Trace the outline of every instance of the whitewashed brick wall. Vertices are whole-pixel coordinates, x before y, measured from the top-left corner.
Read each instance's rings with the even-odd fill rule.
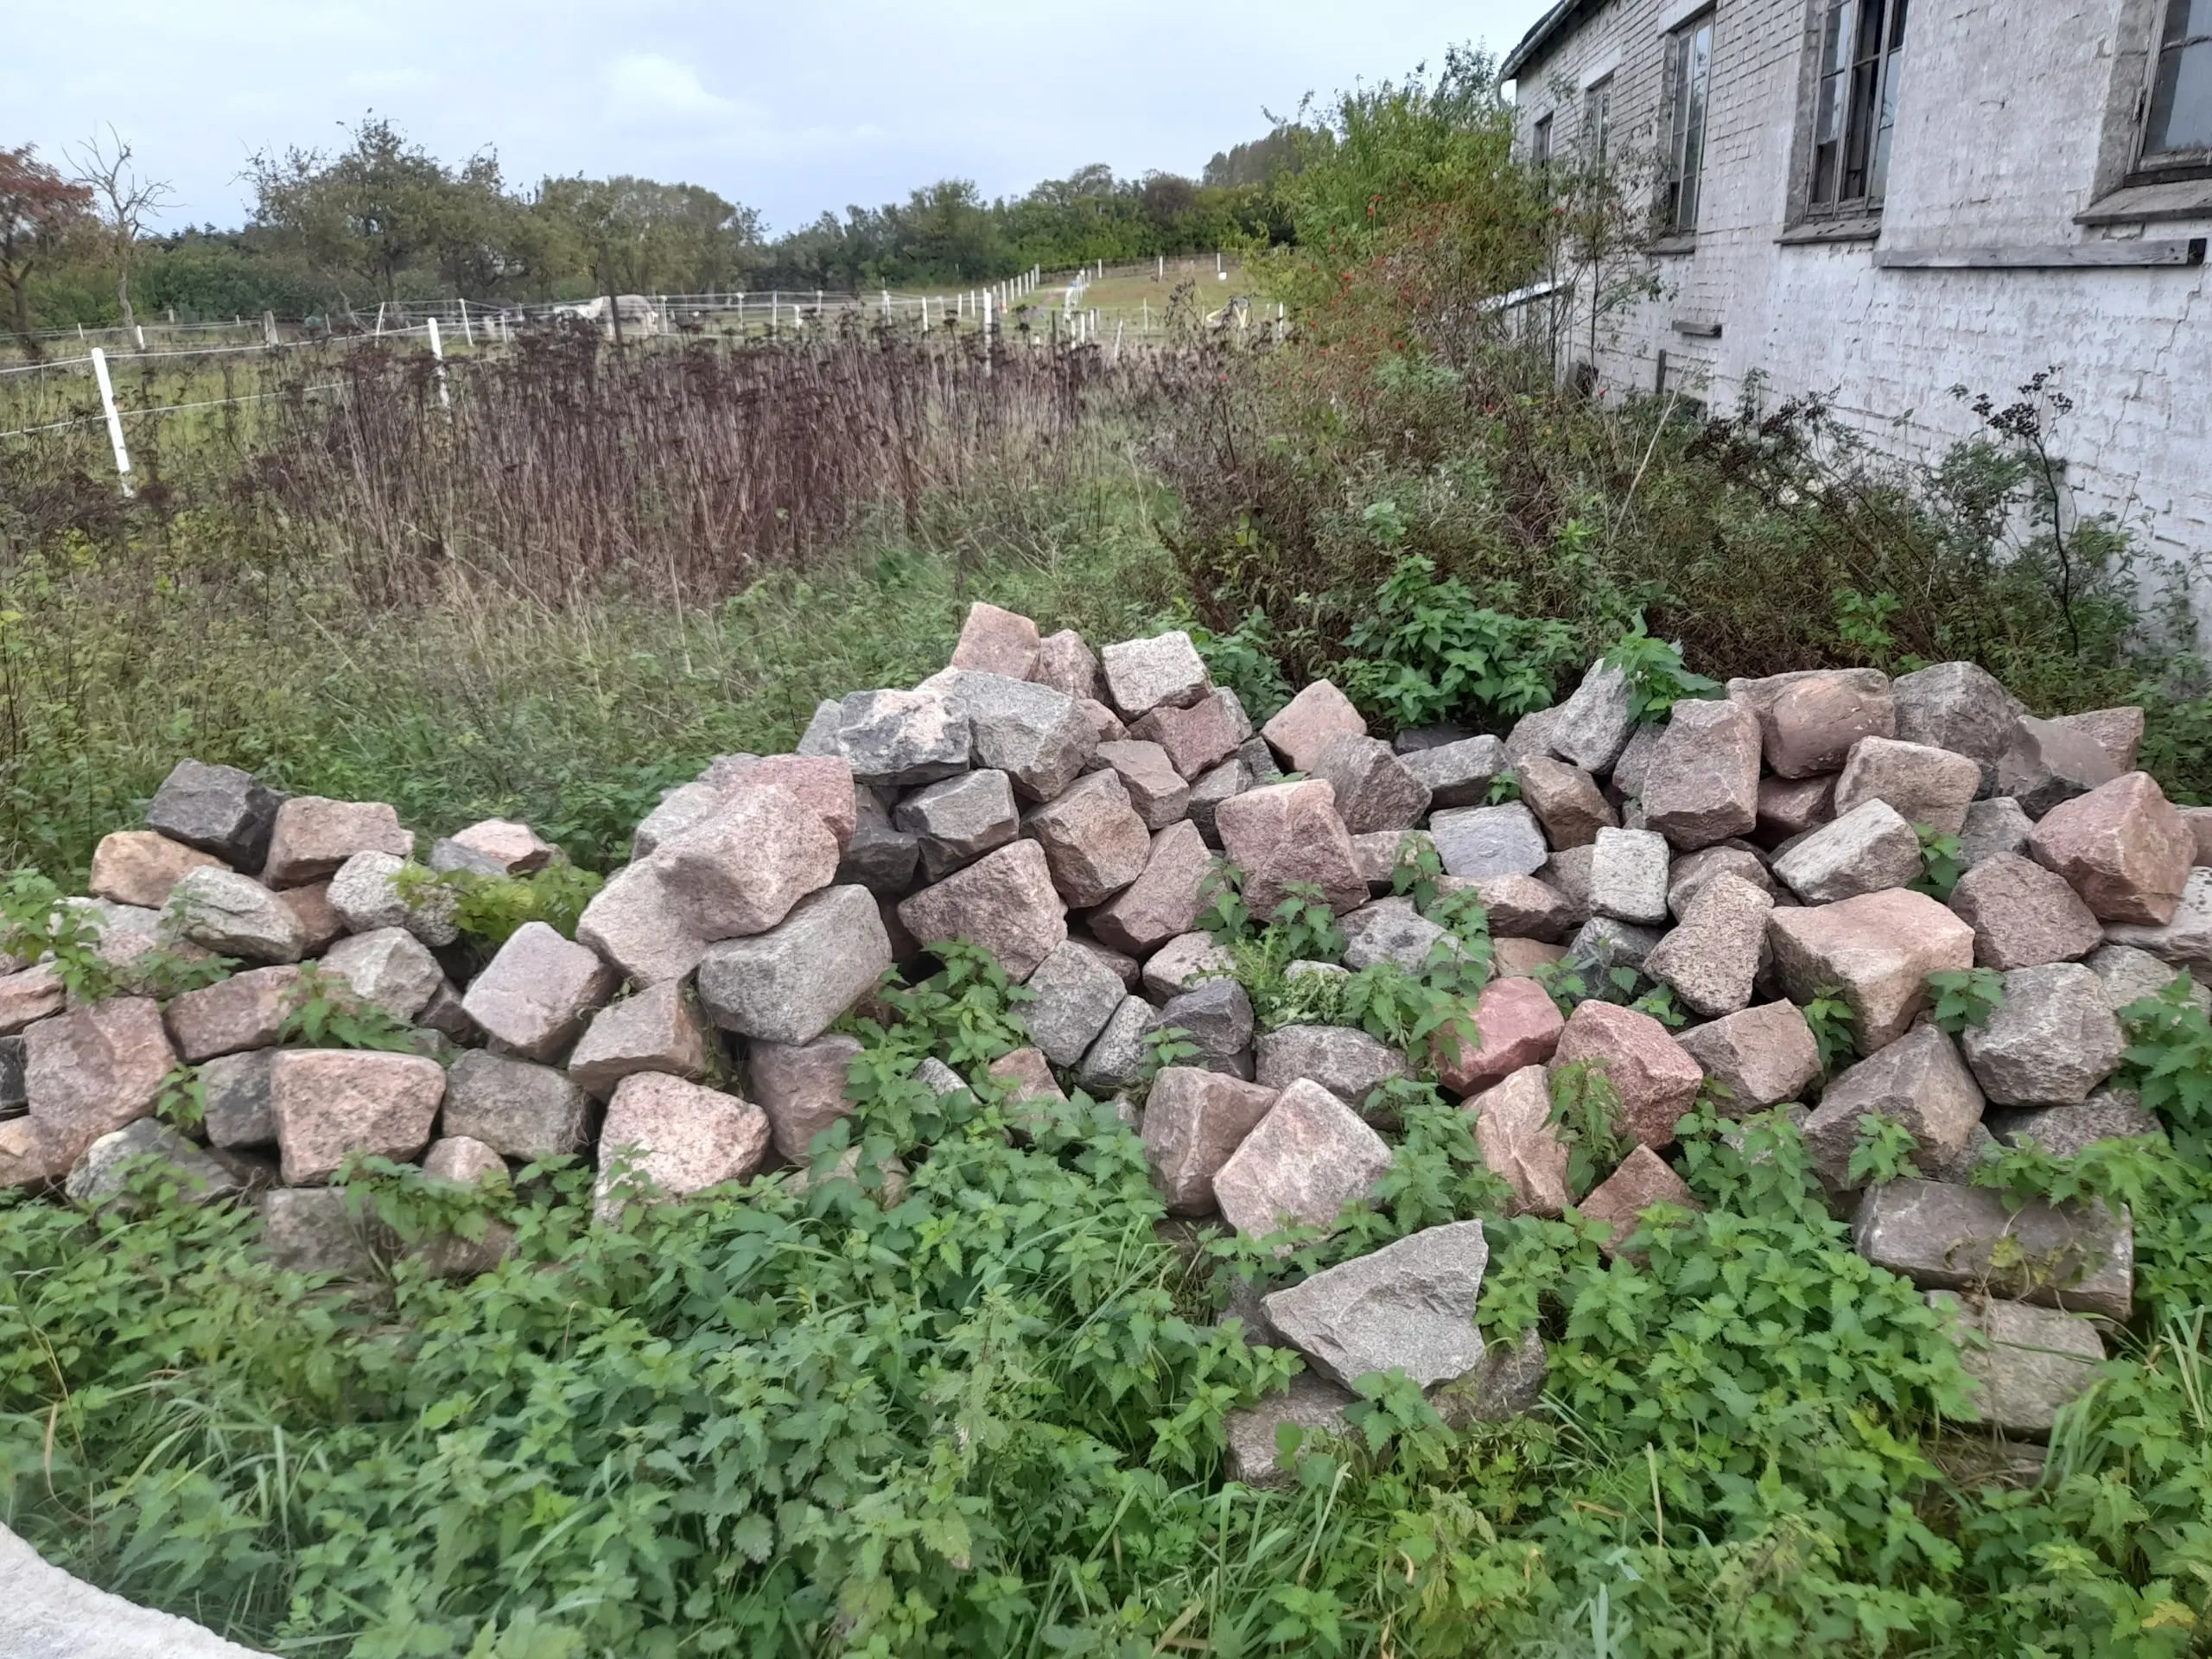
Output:
[[[1601,327],[1598,368],[1608,396],[1651,389],[1662,349],[1670,385],[1730,404],[1751,372],[1763,372],[1770,398],[1821,392],[1879,448],[1928,457],[1974,430],[1974,416],[1948,393],[1957,384],[2008,398],[2031,374],[2054,365],[2076,407],[2058,430],[2078,511],[2120,519],[2152,562],[2194,562],[2212,550],[2212,309],[2205,267],[1881,270],[1873,250],[2057,246],[2113,236],[2178,239],[2212,234],[2212,219],[2085,228],[2074,217],[2093,200],[2127,0],[1916,0],[1910,18],[1889,185],[1878,243],[1784,244],[1813,8],[1808,0],[1718,0],[1703,197],[1694,251],[1650,258],[1664,292]],[[1682,0],[1614,0],[1554,41],[1522,71],[1517,89],[1521,130],[1554,110],[1555,147],[1574,142],[1585,85],[1611,71],[1615,144],[1649,149],[1660,143],[1664,31],[1692,14]],[[2212,641],[2212,581],[2190,580],[2191,610]],[[1676,321],[1722,325],[1718,340],[1679,334]]]

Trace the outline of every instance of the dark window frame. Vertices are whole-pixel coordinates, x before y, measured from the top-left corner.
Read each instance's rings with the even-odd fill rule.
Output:
[[[1609,159],[1614,75],[1610,72],[1583,89],[1581,127],[1578,137],[1587,163],[1602,168]]]
[[[1530,165],[1540,169],[1548,167],[1554,158],[1554,139],[1555,111],[1548,111],[1532,123],[1529,151]]]
[[[1802,219],[1870,219],[1879,215],[1885,196],[1896,125],[1898,80],[1909,39],[1910,0],[1817,0],[1814,16],[1815,42]]]
[[[1694,236],[1702,204],[1702,175],[1710,119],[1718,7],[1707,8],[1667,32],[1664,37],[1664,85],[1668,130],[1658,207],[1659,232],[1663,237]]]
[[[2212,178],[2212,144],[2166,147],[2156,151],[2152,149],[2153,127],[2161,114],[2159,107],[2169,62],[2178,67],[2192,52],[2199,54],[2198,62],[2212,57],[2212,15],[2195,18],[2198,10],[2212,14],[2212,9],[2190,0],[2162,0],[2152,12],[2143,83],[2138,95],[2132,164],[2124,183],[2133,185]],[[2195,34],[2185,32],[2190,20],[2202,25]]]

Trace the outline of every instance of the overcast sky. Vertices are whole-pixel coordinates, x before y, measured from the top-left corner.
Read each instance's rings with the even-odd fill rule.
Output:
[[[933,4],[865,0],[720,6],[614,0],[505,7],[386,0],[374,6],[321,1],[24,0],[0,59],[0,146],[35,142],[47,160],[111,121],[151,172],[177,187],[168,223],[239,223],[248,200],[238,176],[255,149],[340,144],[343,129],[372,108],[449,161],[486,146],[496,149],[511,184],[555,174],[634,174],[700,183],[762,211],[779,231],[853,202],[876,206],[933,178],[965,175],[995,196],[1096,161],[1127,176],[1155,168],[1195,174],[1214,151],[1265,131],[1268,111],[1287,115],[1303,94],[1401,74],[1458,41],[1506,49],[1547,1],[1279,0],[1267,6],[1061,8],[982,0]]]

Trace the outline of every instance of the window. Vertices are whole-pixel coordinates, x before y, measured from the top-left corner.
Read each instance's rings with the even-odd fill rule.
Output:
[[[1809,204],[1815,213],[1864,212],[1878,209],[1885,194],[1896,112],[1897,82],[1905,35],[1907,0],[1827,0],[1821,35]]]
[[[1708,104],[1713,27],[1713,15],[1708,13],[1669,35],[1667,43],[1667,70],[1670,104],[1669,134],[1662,205],[1664,226],[1673,232],[1690,232],[1696,229]]]
[[[1533,127],[1530,150],[1530,162],[1538,169],[1548,166],[1553,158],[1554,115],[1548,113],[1536,120]]]
[[[2154,51],[2140,162],[2145,171],[2181,165],[2202,165],[2212,159],[2212,0],[2166,0],[2164,22]]]
[[[1586,158],[1592,164],[1602,168],[1608,158],[1612,92],[1612,78],[1609,75],[1587,88],[1584,96],[1581,139]]]

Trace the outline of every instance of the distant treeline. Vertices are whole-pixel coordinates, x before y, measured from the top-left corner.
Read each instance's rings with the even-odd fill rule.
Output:
[[[448,164],[411,141],[385,118],[368,118],[336,153],[298,149],[256,156],[250,169],[256,204],[245,226],[137,237],[128,261],[128,301],[140,320],[173,314],[181,321],[270,312],[289,318],[373,309],[379,302],[454,297],[524,302],[582,297],[598,293],[872,288],[976,283],[1039,265],[1049,270],[1188,253],[1255,250],[1291,239],[1291,221],[1275,188],[1328,134],[1289,126],[1213,156],[1198,180],[1161,172],[1128,180],[1097,164],[1012,197],[987,201],[969,180],[947,179],[915,189],[904,202],[849,208],[778,237],[768,235],[759,213],[700,186],[623,176],[546,178],[531,188],[511,188],[490,154]],[[48,212],[24,232],[27,311],[36,328],[113,324],[122,316],[115,240],[88,193],[49,189]],[[26,150],[7,153],[35,173],[44,162]]]

